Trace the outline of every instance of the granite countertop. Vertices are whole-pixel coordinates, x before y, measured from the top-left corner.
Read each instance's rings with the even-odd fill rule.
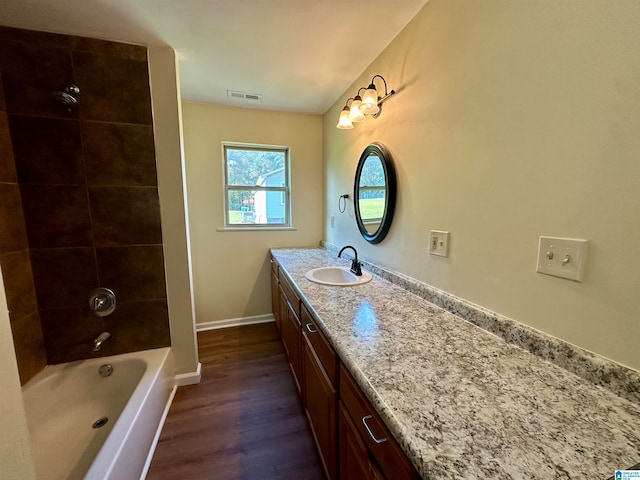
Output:
[[[640,462],[640,405],[623,398],[521,348],[375,275],[371,282],[353,287],[335,287],[316,284],[307,280],[303,274],[311,268],[336,265],[349,266],[349,260],[340,259],[321,248],[309,249],[272,249],[272,254],[292,281],[342,360],[424,479],[607,479],[616,471]]]

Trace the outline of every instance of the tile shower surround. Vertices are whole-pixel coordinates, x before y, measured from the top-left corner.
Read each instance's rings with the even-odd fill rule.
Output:
[[[10,319],[14,342],[15,351],[19,366],[20,379],[23,384],[44,367],[47,362],[41,325],[32,273],[27,236],[9,128],[9,123],[3,91],[3,77],[0,69],[0,265],[3,274],[7,303],[10,313]]]
[[[74,360],[170,345],[165,279],[146,48],[137,46],[86,38],[0,27],[0,258],[22,384],[46,365]],[[90,291],[99,285],[113,289],[119,302],[115,314],[104,318],[94,317],[87,304]],[[51,94],[75,83],[80,89],[78,106],[70,111],[56,104]],[[113,334],[98,355],[92,352],[92,340],[105,329]]]

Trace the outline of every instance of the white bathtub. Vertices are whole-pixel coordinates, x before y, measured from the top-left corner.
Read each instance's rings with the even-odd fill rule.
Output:
[[[30,436],[33,457],[38,479],[55,480],[85,479],[90,480],[134,480],[145,475],[165,415],[175,390],[173,356],[169,347],[151,350],[49,366],[28,382],[22,389]],[[112,376],[102,377],[98,371],[99,367],[105,364],[113,365]],[[93,428],[93,423],[105,417],[109,419],[101,428]]]

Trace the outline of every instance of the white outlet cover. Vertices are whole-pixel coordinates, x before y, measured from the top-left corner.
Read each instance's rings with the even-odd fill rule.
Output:
[[[583,239],[578,239],[540,236],[539,243],[536,272],[581,282],[583,278],[587,259],[588,241]]]
[[[429,254],[436,255],[446,257],[448,256],[448,249],[449,231],[444,231],[430,230],[429,239]]]

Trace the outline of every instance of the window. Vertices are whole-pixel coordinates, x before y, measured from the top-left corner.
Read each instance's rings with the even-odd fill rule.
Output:
[[[290,191],[289,168],[289,151],[288,147],[223,143],[225,206],[225,228],[264,227],[290,227]]]

